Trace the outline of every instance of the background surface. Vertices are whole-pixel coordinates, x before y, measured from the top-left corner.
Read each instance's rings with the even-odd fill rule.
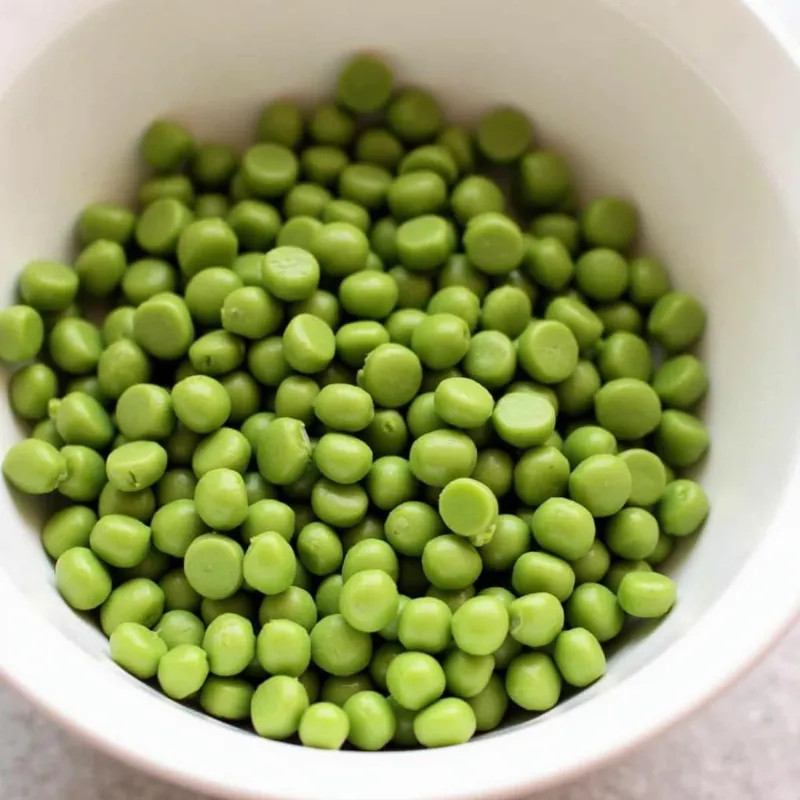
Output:
[[[539,795],[536,800],[772,800],[798,800],[800,796],[800,626],[788,635],[775,652],[738,686],[695,717],[632,754],[574,784]],[[138,773],[98,752],[61,730],[23,699],[0,684],[0,800],[202,800],[199,795],[177,789]],[[51,26],[68,11],[73,0],[0,0],[0,81],[26,57],[32,34],[44,24]],[[769,0],[770,13],[796,34],[800,34],[800,4],[793,0]]]

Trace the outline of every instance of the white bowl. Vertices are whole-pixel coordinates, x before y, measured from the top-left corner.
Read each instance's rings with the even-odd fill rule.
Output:
[[[329,753],[268,741],[185,710],[129,677],[108,660],[104,637],[60,602],[34,523],[0,483],[3,529],[0,546],[0,669],[12,682],[66,725],[115,755],[176,782],[230,798],[345,800],[436,800],[509,796],[562,781],[635,745],[691,711],[743,672],[789,623],[800,604],[798,513],[800,486],[797,464],[800,316],[798,310],[800,187],[800,70],[762,20],[740,0],[672,3],[589,0],[429,0],[328,2],[252,0],[98,0],[65,13],[71,19],[0,100],[0,259],[3,296],[11,301],[17,270],[32,257],[66,255],[74,215],[87,201],[126,199],[136,176],[136,136],[152,117],[170,113],[185,122],[200,136],[245,141],[265,100],[286,93],[308,98],[327,92],[342,56],[365,46],[384,51],[404,81],[432,86],[455,114],[467,119],[491,105],[510,101],[529,112],[543,141],[555,143],[573,162],[584,194],[618,191],[635,199],[643,213],[646,248],[666,260],[678,285],[701,296],[711,312],[705,347],[713,389],[705,409],[714,444],[701,478],[714,505],[703,534],[671,567],[680,585],[680,603],[663,623],[614,654],[606,678],[542,718],[458,748],[400,753]],[[5,405],[0,411],[0,452],[18,438],[20,430]]]

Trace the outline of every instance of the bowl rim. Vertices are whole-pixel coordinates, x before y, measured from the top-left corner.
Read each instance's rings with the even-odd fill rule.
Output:
[[[125,681],[111,661],[95,659],[76,647],[66,647],[64,634],[38,616],[19,590],[0,574],[0,639],[0,675],[63,726],[105,752],[170,782],[235,800],[300,800],[311,797],[321,800],[408,800],[461,800],[484,797],[509,797],[572,779],[645,742],[708,702],[748,671],[788,629],[800,610],[800,587],[794,567],[800,557],[800,537],[781,535],[796,529],[800,514],[800,462],[795,452],[781,499],[761,544],[713,606],[661,654],[621,683],[611,684],[590,701],[547,719],[546,725],[533,724],[501,735],[481,738],[456,748],[386,753],[326,752],[271,742],[242,732],[234,749],[231,727],[210,723],[201,737],[196,735],[192,715],[177,715],[171,704],[142,692],[135,680]],[[747,53],[785,74],[786,84],[800,84],[800,50],[756,0],[723,0],[715,9],[715,20],[695,19],[693,30],[682,33],[663,3],[644,10],[633,0],[599,0],[611,4],[641,24],[644,16],[655,29],[670,30],[670,40],[681,42],[691,54],[705,34],[711,41],[722,14],[751,36]],[[107,0],[80,0],[66,19],[56,20],[27,54],[26,69],[31,68],[46,46]],[[1,99],[21,73],[11,69]],[[680,688],[654,693],[652,686]],[[486,762],[502,764],[486,770]],[[190,746],[180,746],[183,734]]]

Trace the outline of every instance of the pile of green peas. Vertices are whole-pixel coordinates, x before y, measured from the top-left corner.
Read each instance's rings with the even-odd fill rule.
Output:
[[[507,106],[487,112],[473,130],[446,123],[437,99],[424,90],[396,88],[391,70],[375,56],[359,53],[342,66],[333,100],[307,113],[285,99],[271,103],[257,121],[257,142],[243,153],[221,143],[199,143],[175,121],[157,120],[143,133],[140,153],[150,173],[139,189],[137,210],[105,202],[87,206],[77,221],[78,254],[73,264],[33,260],[20,273],[19,303],[0,312],[0,358],[13,366],[9,404],[32,431],[4,455],[3,474],[16,490],[57,500],[41,534],[62,597],[75,610],[95,613],[116,664],[175,699],[231,722],[250,721],[258,735],[321,748],[456,745],[502,724],[511,709],[545,713],[566,693],[593,684],[606,672],[605,646],[638,619],[663,617],[675,603],[675,584],[659,570],[677,539],[697,533],[710,510],[703,488],[680,473],[700,461],[709,446],[708,430],[693,412],[709,388],[706,366],[692,353],[707,320],[699,300],[674,288],[658,259],[635,253],[639,215],[627,199],[603,196],[578,209],[570,167],[558,152],[538,148],[526,116]]]

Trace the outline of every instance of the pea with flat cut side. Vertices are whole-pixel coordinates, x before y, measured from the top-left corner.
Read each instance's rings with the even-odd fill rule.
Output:
[[[638,572],[634,571],[626,575],[622,580],[617,591],[620,606],[629,615],[640,618],[656,618],[664,616],[674,606],[676,595],[675,583],[668,577],[655,572]]]
[[[663,295],[655,302],[648,317],[647,324],[648,333],[660,343],[668,352],[675,353],[684,351],[693,345],[702,335],[706,326],[706,311],[696,298],[688,293],[674,291]]]
[[[569,328],[564,324],[554,320],[531,322],[518,340],[518,355],[521,366],[533,379],[547,384],[558,383],[567,379],[575,369],[578,362],[579,349],[577,341]]]
[[[462,361],[462,365],[465,372],[469,377],[490,389],[494,389],[507,385],[513,379],[517,365],[517,354],[514,344],[508,336],[500,331],[490,330],[479,331],[469,341],[467,352]]]
[[[682,354],[665,360],[656,371],[652,383],[653,387],[665,406],[685,410],[689,409],[703,397],[708,389],[709,380],[706,368],[699,359],[690,354]]]
[[[698,462],[705,454],[709,446],[709,436],[707,428],[700,419],[686,412],[669,408],[663,414],[654,434],[656,452],[668,464],[674,467],[689,467]]]
[[[478,427],[491,418],[494,405],[494,400],[490,392],[477,382],[467,378],[449,378],[441,382],[434,392],[434,409],[437,415],[447,423],[459,428],[469,429]]]
[[[236,593],[242,584],[243,576],[243,562],[244,554],[240,545],[231,538],[218,534],[209,533],[197,537],[189,545],[184,556],[184,569],[187,579],[194,590],[203,597],[214,599],[224,599]]]
[[[491,162],[499,164],[507,164],[522,156],[528,148],[532,140],[532,131],[530,123],[524,115],[516,109],[509,107],[502,107],[493,110],[484,115],[478,124],[476,135],[477,145],[482,154]]]
[[[413,144],[419,143],[433,138],[441,129],[443,122],[443,116],[442,111],[437,101],[431,94],[420,89],[406,89],[398,94],[390,103],[387,110],[387,121],[390,128],[401,140]]]
[[[555,292],[563,291],[571,281],[575,272],[575,267],[570,252],[565,244],[558,238],[554,236],[545,236],[541,238],[525,237],[522,268],[538,285]]]
[[[596,247],[606,247],[624,252],[632,245],[638,235],[638,214],[635,207],[627,200],[617,197],[604,197],[592,201],[587,207],[582,216],[581,223],[582,233],[587,242]]]
[[[476,545],[480,545],[491,540],[494,532],[494,525],[498,515],[498,501],[493,492],[483,484],[471,478],[459,478],[447,483],[439,497],[439,513],[447,527],[456,534],[467,537]]]
[[[669,483],[664,490],[656,511],[656,515],[663,532],[673,536],[687,536],[696,532],[705,521],[709,513],[709,501],[702,487],[694,481],[687,479],[678,479]]]
[[[535,150],[525,154],[520,161],[519,172],[523,202],[540,209],[553,208],[567,197],[572,188],[572,175],[566,159],[556,152],[545,150]]]
[[[485,212],[469,219],[463,240],[466,254],[474,266],[486,274],[494,276],[507,274],[517,268],[522,261],[524,253],[524,238],[519,228],[513,220],[503,214],[496,212]]]
[[[526,392],[512,392],[503,396],[497,403],[492,414],[493,427],[499,436],[514,447],[525,448],[544,444],[552,433],[555,426],[555,412],[551,404],[538,395]]]

